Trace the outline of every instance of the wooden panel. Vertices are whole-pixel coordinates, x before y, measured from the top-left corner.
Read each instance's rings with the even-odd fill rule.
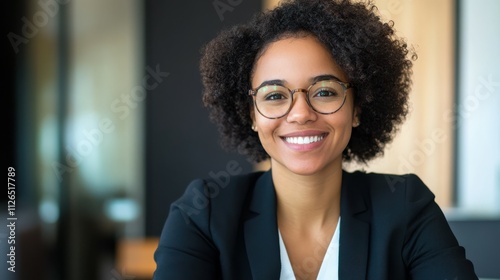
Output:
[[[452,127],[453,120],[448,116],[453,107],[454,93],[454,44],[454,17],[454,4],[452,0],[433,1],[429,0],[412,1],[408,0],[377,0],[377,4],[384,20],[394,20],[398,36],[404,37],[415,49],[419,57],[414,63],[413,88],[410,99],[411,105],[411,112],[394,141],[387,149],[384,157],[373,161],[367,170],[371,171],[395,173],[417,173],[423,180],[435,194],[437,202],[443,207],[451,206],[452,167],[452,158],[454,134]]]
[[[116,265],[118,272],[122,275],[128,275],[142,279],[152,279],[156,266],[153,256],[158,244],[158,238],[146,238],[144,239],[123,239],[118,242],[116,257],[117,258]]]

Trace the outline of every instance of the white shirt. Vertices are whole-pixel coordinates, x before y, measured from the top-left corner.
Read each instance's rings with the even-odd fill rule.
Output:
[[[317,280],[338,280],[339,245],[340,217],[333,236],[329,244],[320,268],[318,275]],[[281,234],[278,229],[279,235],[280,254],[281,264],[281,269],[280,280],[296,280],[285,246]],[[305,258],[302,264],[303,268],[306,272],[308,264],[322,261],[312,258]]]

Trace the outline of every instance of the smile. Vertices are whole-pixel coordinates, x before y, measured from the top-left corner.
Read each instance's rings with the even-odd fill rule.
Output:
[[[324,135],[317,135],[315,136],[296,137],[284,137],[284,139],[287,143],[296,144],[308,144],[318,142],[324,139]]]

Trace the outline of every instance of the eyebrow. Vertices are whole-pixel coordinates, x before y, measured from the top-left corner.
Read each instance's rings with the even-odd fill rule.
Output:
[[[319,81],[330,80],[334,79],[332,80],[342,81],[337,77],[336,76],[329,74],[325,74],[327,75],[321,75],[314,77],[310,80],[311,84],[318,82]]]
[[[277,85],[284,86],[286,82],[285,80],[275,79],[273,80],[269,80],[265,81],[258,86],[257,88],[259,88],[263,87],[267,85]]]
[[[310,83],[313,84],[319,81],[330,80],[334,80],[341,81],[339,78],[333,75],[329,74],[324,74],[326,75],[321,75],[313,77],[314,78],[309,79]],[[276,85],[285,86],[286,82],[286,80],[276,79],[272,79],[274,80],[267,80],[261,83],[257,88],[259,88],[263,87],[267,85]]]

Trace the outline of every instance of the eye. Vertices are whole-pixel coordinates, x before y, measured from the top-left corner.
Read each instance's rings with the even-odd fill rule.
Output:
[[[282,101],[289,99],[290,95],[288,90],[282,86],[278,85],[269,85],[264,87],[263,87],[258,91],[257,95],[257,99],[263,101],[275,102]]]
[[[265,96],[265,100],[267,101],[280,100],[288,98],[282,93],[280,92],[271,92]]]
[[[328,88],[323,88],[325,89],[320,89],[316,91],[313,97],[337,97],[339,94],[334,89]]]

